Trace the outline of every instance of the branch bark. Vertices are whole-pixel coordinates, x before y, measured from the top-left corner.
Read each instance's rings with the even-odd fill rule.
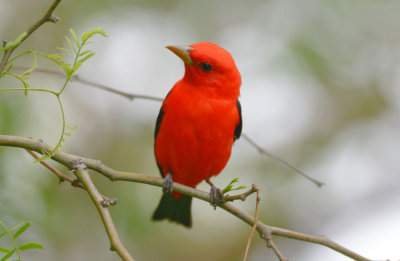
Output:
[[[86,167],[93,170],[107,177],[112,181],[127,181],[147,184],[162,187],[163,183],[163,179],[161,178],[133,173],[123,172],[111,169],[103,164],[98,160],[84,158],[61,151],[57,151],[52,158],[52,159],[73,170],[77,161],[81,161]],[[266,242],[268,247],[273,249],[275,253],[279,253],[276,246],[272,240],[273,235],[289,238],[322,245],[330,248],[355,260],[364,261],[372,261],[356,253],[325,237],[319,237],[306,234],[268,225],[258,220],[256,223],[256,230]],[[42,142],[27,138],[14,136],[0,135],[0,146],[6,146],[23,148],[41,153],[47,153],[51,151],[50,147]],[[231,202],[227,202],[219,206],[251,226],[255,224],[255,218],[247,213],[239,209]],[[173,184],[174,190],[210,203],[210,195],[206,192],[176,183]],[[278,256],[280,260],[284,260],[283,257]]]
[[[98,211],[109,238],[111,246],[111,250],[116,251],[123,261],[135,261],[130,254],[121,242],[108,209],[108,203],[104,204],[104,199],[102,195],[98,191],[91,179],[86,166],[81,160],[76,160],[73,167],[74,172],[77,177],[82,183],[90,196]]]

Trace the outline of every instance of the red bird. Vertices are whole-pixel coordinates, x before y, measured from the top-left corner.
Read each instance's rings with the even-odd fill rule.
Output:
[[[191,207],[192,197],[176,192],[172,192],[172,181],[192,187],[196,187],[201,182],[205,180],[212,186],[211,195],[215,195],[216,189],[209,180],[213,176],[218,175],[226,165],[230,157],[233,142],[240,137],[242,128],[241,106],[238,99],[240,92],[241,76],[230,53],[216,44],[207,42],[202,42],[187,46],[166,46],[184,61],[185,69],[184,77],[174,85],[162,104],[157,120],[155,130],[155,154],[158,166],[164,181],[164,193],[158,206],[153,215],[153,220],[168,219],[191,228]]]

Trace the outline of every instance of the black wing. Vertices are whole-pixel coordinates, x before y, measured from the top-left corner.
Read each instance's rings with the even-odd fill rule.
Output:
[[[157,135],[159,131],[162,120],[164,113],[162,106],[161,108],[158,115],[156,122],[154,137],[156,140]]]
[[[159,131],[162,120],[164,113],[162,106],[161,108],[158,115],[156,122],[154,137],[156,140],[157,135]],[[162,169],[157,160],[157,159],[156,157],[156,162],[162,177],[164,177],[163,174]]]
[[[164,114],[163,106],[161,106],[156,122],[155,130],[154,134],[154,138],[156,139],[159,131]],[[161,166],[159,164],[156,157],[156,162],[159,169],[162,177],[164,177]],[[172,89],[171,89],[165,98],[164,101],[166,100],[172,91]]]
[[[237,101],[237,106],[239,113],[239,118],[240,116],[239,122],[236,126],[234,133],[234,141],[235,141],[240,138],[242,131],[242,120],[241,105],[238,99]]]

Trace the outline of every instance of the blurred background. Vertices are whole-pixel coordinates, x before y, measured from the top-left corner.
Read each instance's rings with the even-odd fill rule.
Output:
[[[236,142],[230,161],[221,175],[214,179],[215,184],[224,188],[234,177],[239,177],[241,185],[251,186],[252,182],[262,188],[259,218],[267,224],[315,235],[323,235],[364,256],[376,260],[399,260],[400,208],[400,121],[400,36],[399,1],[327,1],[323,0],[217,1],[70,0],[62,2],[54,13],[62,19],[56,24],[45,24],[25,42],[14,54],[30,49],[46,53],[60,52],[55,47],[68,48],[64,37],[71,27],[79,34],[92,28],[103,27],[109,38],[95,36],[90,47],[97,54],[77,71],[79,76],[126,92],[164,97],[173,85],[183,74],[183,63],[164,47],[171,44],[190,44],[201,41],[215,42],[228,50],[233,56],[242,75],[241,101],[244,121],[243,131],[263,147],[274,152],[311,176],[326,183],[323,188],[319,188],[275,161],[259,154],[244,138]],[[118,256],[109,250],[108,239],[96,210],[86,193],[65,183],[59,184],[57,178],[20,149],[0,147],[0,219],[10,227],[24,220],[32,221],[32,227],[20,238],[20,242],[34,241],[43,244],[46,249],[26,251],[22,260],[119,260]],[[161,188],[126,182],[111,182],[97,174],[92,174],[94,181],[102,194],[119,199],[111,212],[122,240],[136,260],[242,260],[250,227],[219,208],[215,211],[205,202],[193,200],[193,229],[188,229],[166,222],[153,223],[150,218],[161,196]],[[71,83],[62,96],[67,124],[78,128],[66,139],[62,149],[67,152],[100,160],[114,169],[159,176],[153,153],[153,133],[160,102],[129,99],[78,83]],[[57,143],[61,129],[61,117],[56,98],[42,93],[0,92],[0,133],[42,139],[52,146]],[[0,4],[0,39],[12,40],[43,15],[53,1],[47,0],[2,0]],[[276,237],[276,243],[283,254],[291,260],[350,260],[342,255],[322,246]],[[36,73],[30,79],[31,87],[59,90],[65,80],[61,77]],[[255,235],[248,260],[277,260],[271,250],[265,247],[265,242]],[[253,195],[244,202],[235,202],[241,209],[253,213],[255,204]],[[16,80],[2,78],[0,88],[22,87]],[[38,67],[60,71],[54,64],[40,58]],[[20,60],[17,65],[26,66],[33,63],[32,56]],[[73,176],[63,167],[51,162],[66,174]],[[209,190],[207,184],[200,184],[199,189]]]

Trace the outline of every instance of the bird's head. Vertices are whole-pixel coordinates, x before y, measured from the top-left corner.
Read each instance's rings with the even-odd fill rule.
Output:
[[[216,98],[231,98],[236,100],[238,97],[240,92],[241,78],[240,74],[232,57],[231,54],[221,47],[213,43],[207,42],[202,42],[187,46],[167,46],[167,48],[173,52],[184,61],[185,67],[185,74],[182,80],[188,83],[194,88],[202,88],[206,94]]]

